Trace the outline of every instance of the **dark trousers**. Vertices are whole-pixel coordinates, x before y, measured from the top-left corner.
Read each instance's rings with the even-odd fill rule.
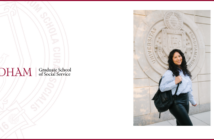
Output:
[[[187,93],[184,93],[177,96],[174,96],[174,101],[172,105],[171,105],[169,109],[172,115],[176,118],[177,126],[193,126],[193,125],[188,114],[189,112],[189,98]]]

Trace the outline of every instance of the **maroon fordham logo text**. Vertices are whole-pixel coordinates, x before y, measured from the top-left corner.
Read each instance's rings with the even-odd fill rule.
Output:
[[[21,69],[17,68],[4,68],[0,67],[0,76],[28,76],[26,75],[31,76],[32,76],[31,73],[31,69],[30,67],[27,71],[25,68]]]

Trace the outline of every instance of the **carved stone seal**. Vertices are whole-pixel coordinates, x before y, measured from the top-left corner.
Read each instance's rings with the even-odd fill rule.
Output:
[[[180,13],[173,11],[169,12],[168,11],[165,15],[164,19],[165,25],[168,27],[166,28],[173,29],[181,29],[183,25],[183,21],[181,16]]]
[[[188,68],[191,72],[194,79],[202,68],[205,57],[205,47],[202,35],[198,29],[198,26],[190,19],[182,13],[175,11],[155,11],[149,15],[145,18],[144,22],[140,25],[137,31],[137,34],[135,38],[135,52],[138,58],[139,63],[145,73],[152,79],[157,82],[159,81],[161,75],[165,72],[168,67],[168,63],[167,62],[169,53],[171,50],[176,48],[182,50],[186,58]]]

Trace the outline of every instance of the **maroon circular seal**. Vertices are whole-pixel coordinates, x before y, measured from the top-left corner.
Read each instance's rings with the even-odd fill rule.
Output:
[[[0,22],[4,25],[0,28],[3,32],[0,33],[1,40],[1,47],[2,45],[0,56],[0,63],[1,67],[6,67],[31,68],[32,72],[32,76],[1,77],[0,84],[0,93],[1,91],[0,100],[0,138],[7,138],[15,133],[18,138],[24,138],[22,130],[35,125],[35,122],[41,118],[50,108],[54,103],[58,97],[62,89],[66,79],[66,76],[38,76],[38,68],[69,68],[69,57],[68,44],[64,28],[57,14],[48,2],[8,2],[6,3],[1,3],[0,8]]]

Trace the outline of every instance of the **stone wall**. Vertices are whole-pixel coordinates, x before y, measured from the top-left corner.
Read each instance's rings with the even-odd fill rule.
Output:
[[[168,111],[161,114],[161,119],[159,119],[158,112],[155,107],[153,101],[151,100],[158,88],[158,81],[167,69],[167,62],[168,52],[174,48],[179,48],[184,52],[187,60],[188,67],[193,76],[192,83],[193,81],[193,94],[198,106],[194,107],[190,105],[190,114],[194,114],[211,110],[210,109],[210,46],[210,11],[193,10],[187,11],[163,11],[135,10],[133,14],[134,18],[134,37],[133,41],[134,55],[134,116],[134,126],[142,125],[146,125],[175,118]]]

